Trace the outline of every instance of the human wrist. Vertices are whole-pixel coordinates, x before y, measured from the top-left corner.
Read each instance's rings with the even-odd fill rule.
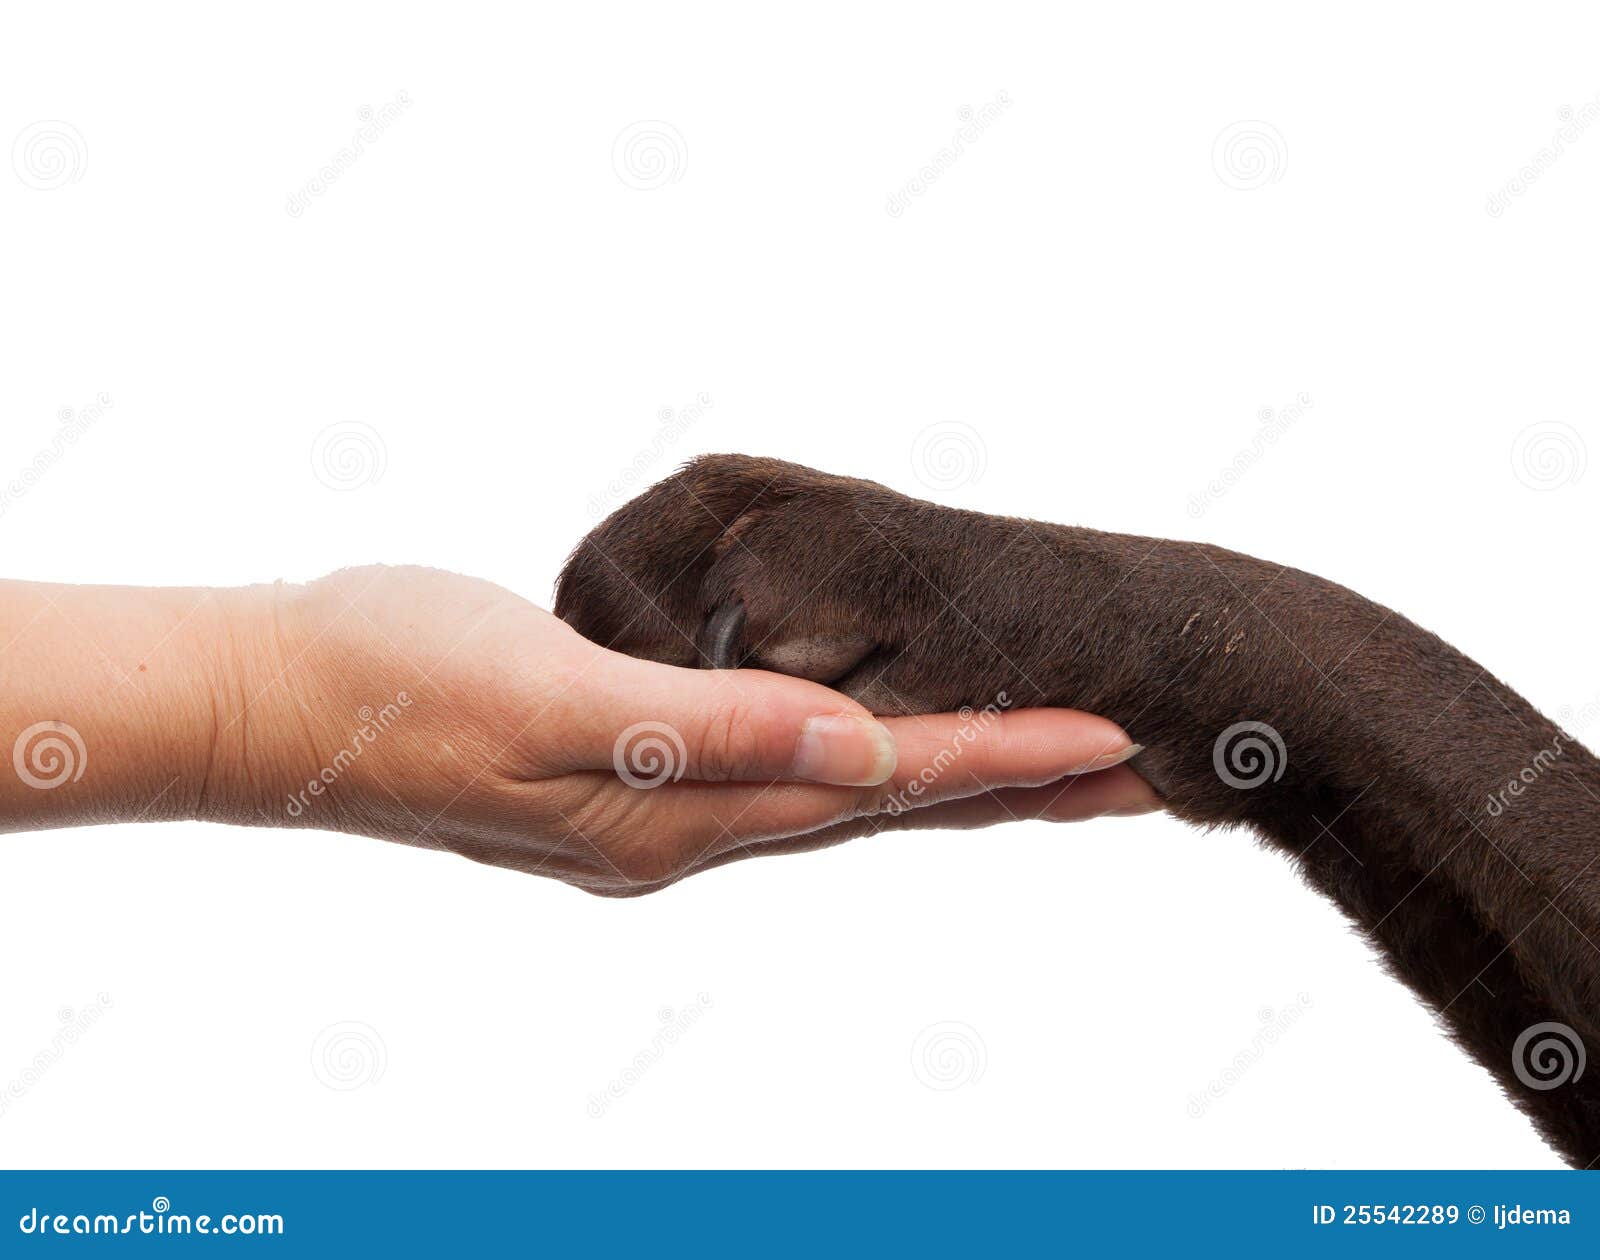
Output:
[[[402,684],[411,671],[400,670],[400,681],[387,684],[398,648],[373,619],[380,611],[361,608],[360,597],[372,580],[358,571],[344,571],[305,585],[278,583],[221,593],[228,634],[212,660],[221,715],[203,817],[246,825],[322,828],[388,836],[407,832],[416,822],[392,788],[370,772],[376,742],[415,701]],[[389,777],[408,788],[414,783],[402,769]],[[398,822],[386,817],[392,802],[404,817]],[[383,754],[393,753],[394,741],[385,738]]]
[[[297,668],[308,647],[297,611],[304,587],[281,582],[213,591],[215,619],[202,642],[189,646],[196,682],[207,697],[211,712],[210,733],[193,816],[206,820],[249,825],[280,825],[283,793],[299,772],[299,762],[314,758],[299,709],[304,702],[295,691]]]

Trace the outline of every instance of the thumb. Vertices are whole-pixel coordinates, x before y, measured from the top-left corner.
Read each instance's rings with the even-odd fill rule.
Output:
[[[612,768],[626,780],[653,783],[682,778],[709,781],[767,781],[779,779],[848,786],[872,786],[888,780],[897,765],[897,748],[892,733],[858,703],[817,683],[759,670],[703,670],[679,668],[618,655],[599,670],[584,699],[594,704],[587,722],[588,769]]]

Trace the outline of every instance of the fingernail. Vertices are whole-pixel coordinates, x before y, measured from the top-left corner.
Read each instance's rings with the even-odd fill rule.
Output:
[[[825,715],[809,718],[802,727],[792,767],[792,776],[800,780],[837,785],[870,786],[882,783],[893,773],[897,762],[897,749],[889,730],[873,719],[847,715]]]
[[[1072,768],[1066,773],[1073,774],[1084,774],[1106,769],[1125,762],[1143,750],[1143,745],[1134,743],[1119,752],[1099,755],[1087,762]]]

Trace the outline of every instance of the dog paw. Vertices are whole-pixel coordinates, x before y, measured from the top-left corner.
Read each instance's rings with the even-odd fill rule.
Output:
[[[994,690],[1021,683],[982,624],[994,603],[968,588],[990,542],[983,534],[990,519],[913,500],[874,483],[825,474],[781,461],[732,455],[704,456],[623,506],[582,540],[562,570],[554,611],[587,638],[615,650],[674,665],[705,668],[759,667],[829,684],[879,713],[931,712],[993,702]]]

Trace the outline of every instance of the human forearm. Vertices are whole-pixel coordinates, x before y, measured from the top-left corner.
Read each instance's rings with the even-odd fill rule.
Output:
[[[7,581],[0,586],[0,726],[11,755],[10,768],[0,775],[0,830],[8,831],[109,822],[225,816],[239,808],[250,712],[271,588],[230,589],[85,586]]]

